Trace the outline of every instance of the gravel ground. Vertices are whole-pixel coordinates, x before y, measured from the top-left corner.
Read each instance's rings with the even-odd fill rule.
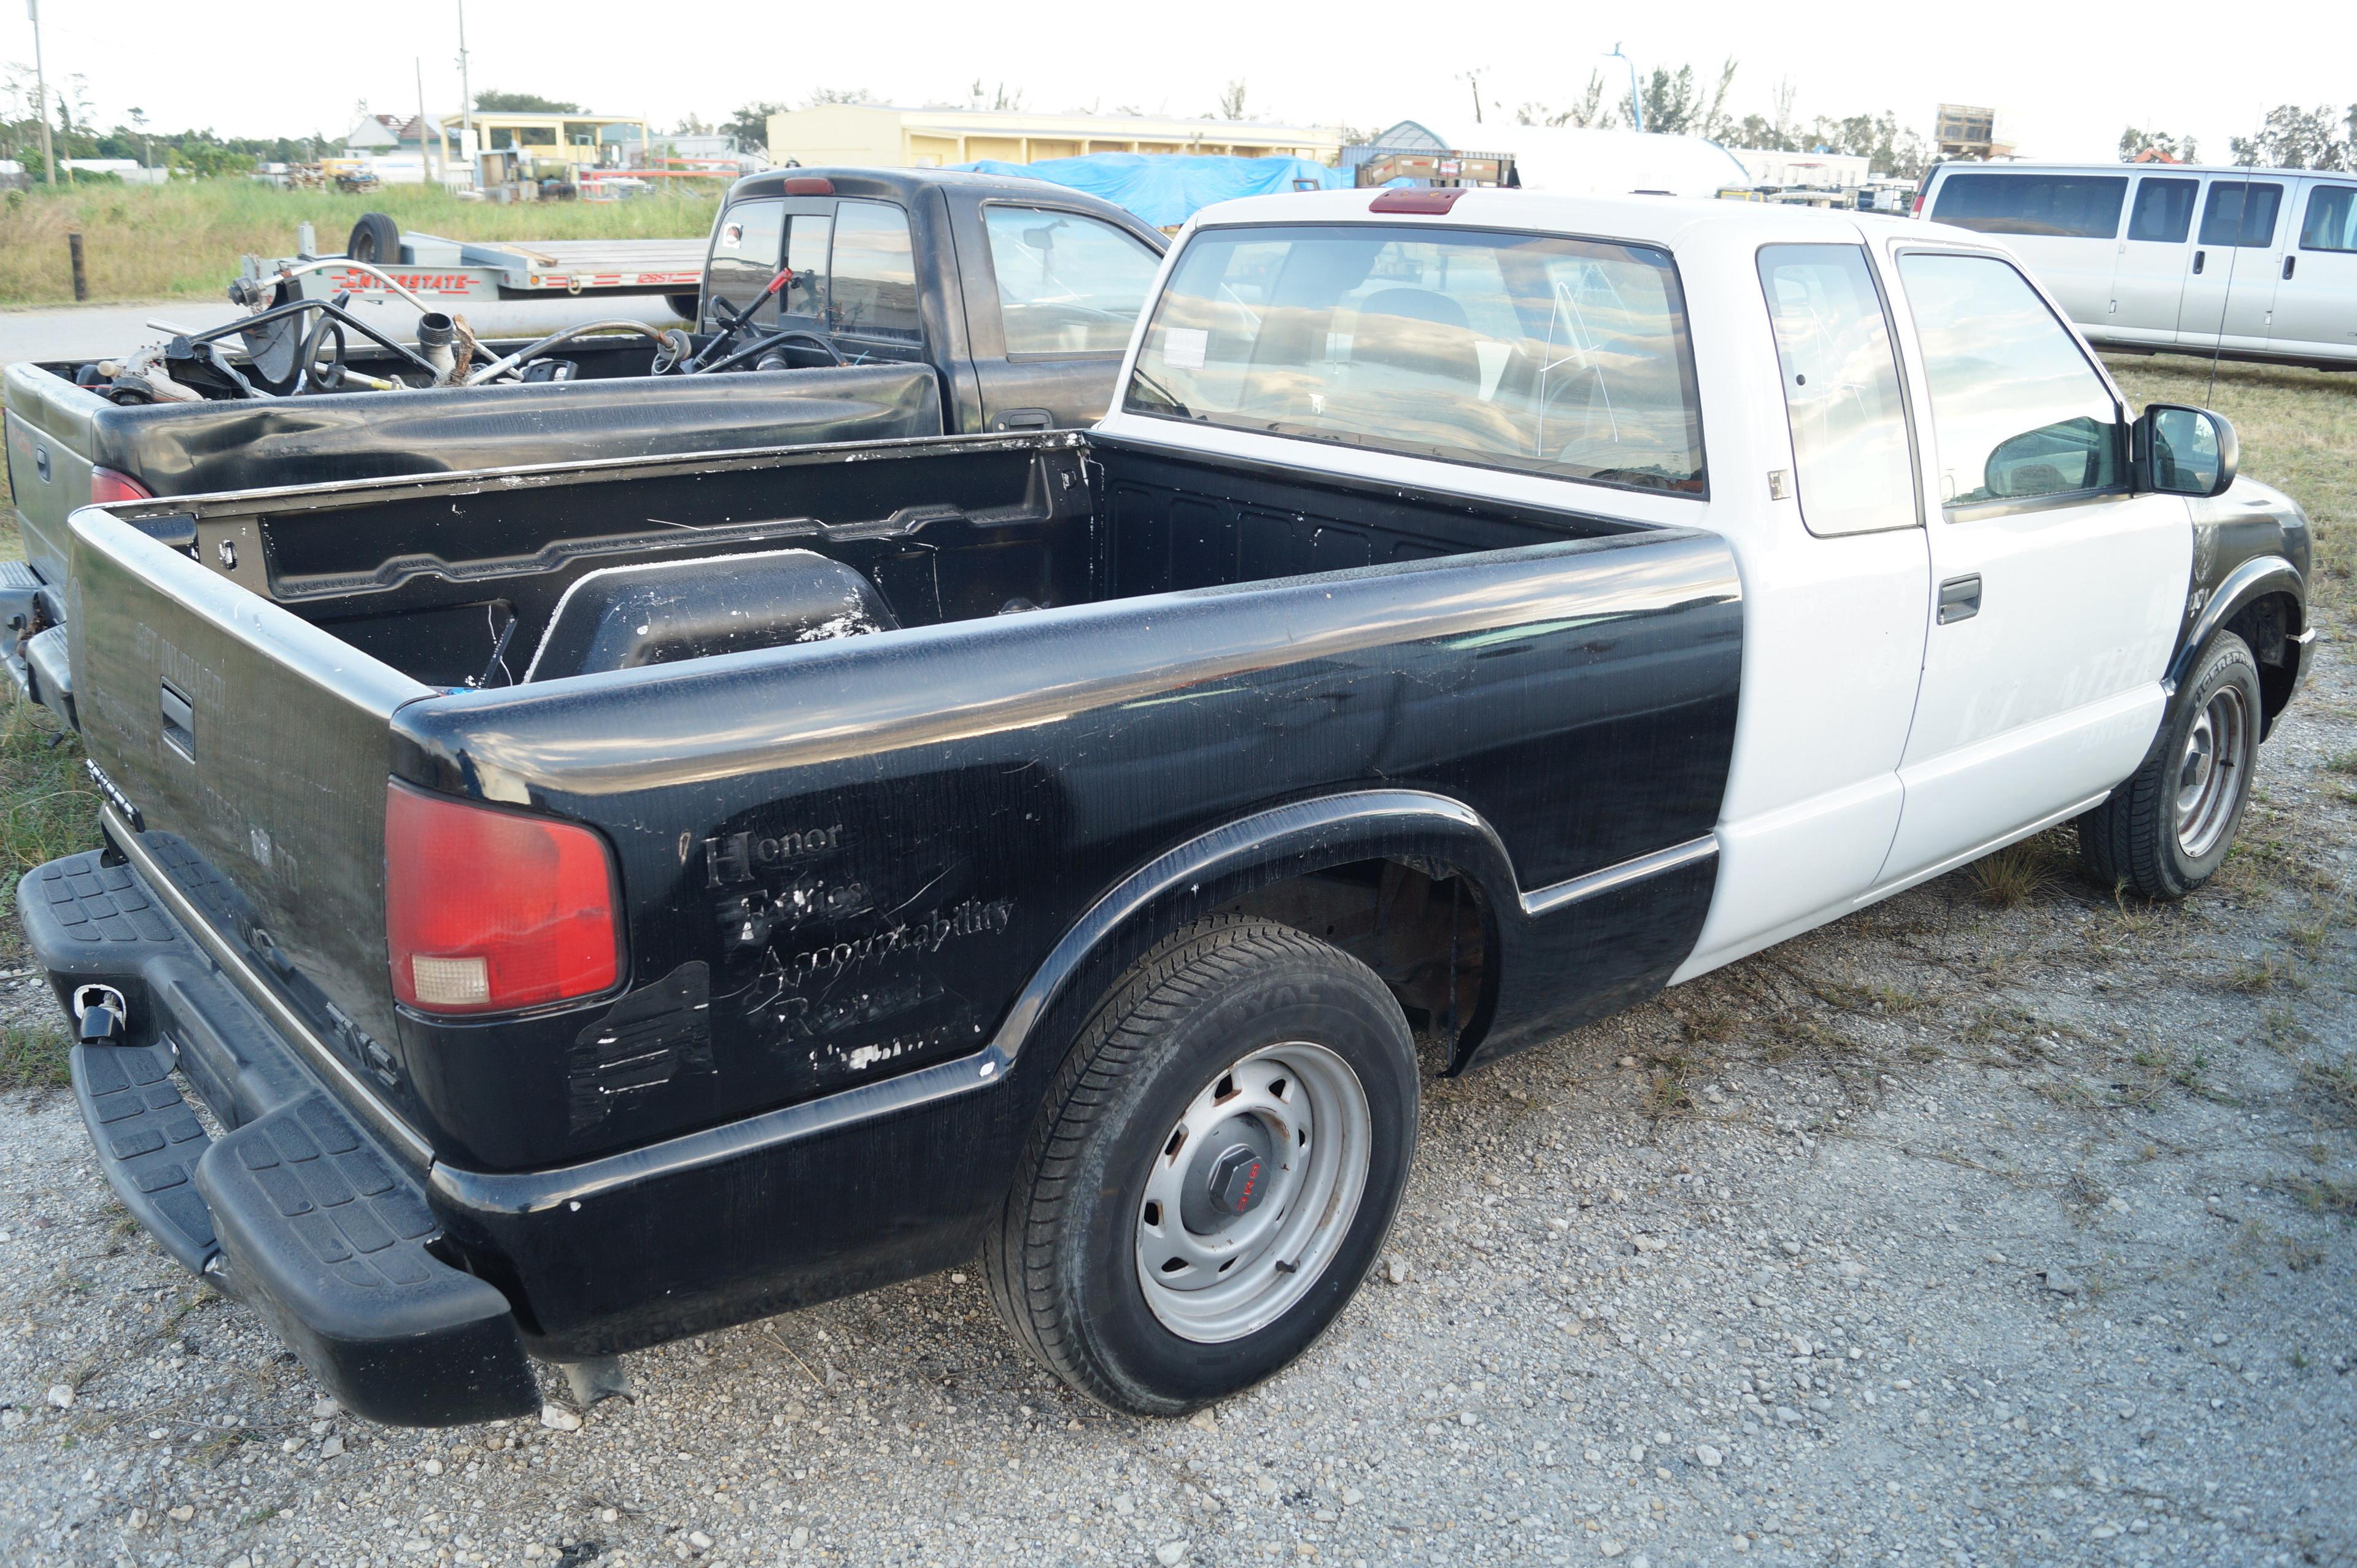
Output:
[[[1327,1340],[1275,1382],[1189,1423],[1142,1423],[1087,1407],[1017,1356],[974,1267],[634,1357],[638,1397],[570,1412],[554,1378],[544,1421],[430,1433],[381,1430],[342,1416],[255,1318],[181,1274],[109,1198],[68,1095],[19,1091],[0,1105],[0,1556],[9,1562],[239,1564],[1049,1563],[2357,1563],[2357,688],[2341,642],[2266,755],[2261,800],[2219,882],[2182,908],[2121,903],[2074,879],[2048,843],[1916,892],[1426,1097],[1420,1163],[1386,1263]],[[5,979],[13,1016],[47,1003]]]

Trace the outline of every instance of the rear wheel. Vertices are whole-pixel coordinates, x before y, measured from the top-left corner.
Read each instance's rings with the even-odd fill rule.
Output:
[[[2092,875],[2107,886],[2126,886],[2152,898],[2179,899],[2206,882],[2222,863],[2246,809],[2256,763],[2262,711],[2257,663],[2246,643],[2232,633],[2222,633],[2209,646],[2170,709],[2161,743],[2144,765],[2104,802],[2078,820],[2082,855]]]
[[[1414,1047],[1400,1006],[1366,966],[1297,929],[1232,916],[1192,925],[1157,945],[1111,989],[1083,1028],[1051,1088],[985,1255],[996,1301],[1016,1334],[1057,1375],[1101,1403],[1143,1414],[1177,1414],[1238,1391],[1277,1371],[1314,1342],[1355,1292],[1389,1231],[1413,1153],[1417,1089]]]
[[[348,240],[346,257],[351,260],[383,265],[396,264],[400,260],[401,231],[396,221],[388,213],[364,212],[355,223]]]

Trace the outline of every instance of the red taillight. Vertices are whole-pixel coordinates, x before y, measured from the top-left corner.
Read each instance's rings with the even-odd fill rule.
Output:
[[[594,994],[613,986],[620,970],[611,864],[600,835],[576,824],[478,805],[394,782],[389,785],[386,816],[386,921],[390,966],[395,995],[405,1004],[434,1015],[505,1011]]]
[[[152,499],[152,492],[133,477],[103,467],[93,467],[91,477],[91,504],[101,505],[133,500]]]
[[[1924,188],[1920,188],[1914,195],[1910,215],[1920,218],[1923,208],[1926,192]]]

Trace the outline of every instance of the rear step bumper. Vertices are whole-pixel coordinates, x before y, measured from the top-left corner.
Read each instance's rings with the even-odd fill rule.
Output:
[[[71,1053],[73,1086],[105,1177],[124,1204],[177,1260],[256,1307],[346,1407],[367,1419],[401,1425],[450,1425],[530,1413],[542,1402],[508,1299],[490,1283],[446,1263],[429,1249],[439,1230],[419,1184],[319,1085],[283,1037],[244,1000],[127,865],[105,865],[95,851],[39,865],[19,882],[18,912],[32,950],[63,999],[81,984],[112,984],[128,999],[133,1029],[128,1045],[76,1045]],[[182,1095],[176,1069],[231,1132],[212,1139]]]

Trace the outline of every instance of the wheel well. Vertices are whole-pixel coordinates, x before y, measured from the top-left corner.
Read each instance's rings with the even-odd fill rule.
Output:
[[[2263,595],[2235,611],[2224,623],[2222,629],[2234,632],[2250,647],[2259,665],[2264,725],[2269,727],[2292,697],[2298,669],[2297,648],[2289,639],[2302,629],[2300,610],[2297,600],[2288,594]]]
[[[1414,1031],[1440,1034],[1455,1056],[1468,1035],[1487,1022],[1484,1003],[1491,987],[1491,921],[1479,880],[1458,866],[1420,856],[1363,860],[1272,882],[1221,907],[1220,911],[1254,915],[1301,929],[1366,963],[1398,999]]]

